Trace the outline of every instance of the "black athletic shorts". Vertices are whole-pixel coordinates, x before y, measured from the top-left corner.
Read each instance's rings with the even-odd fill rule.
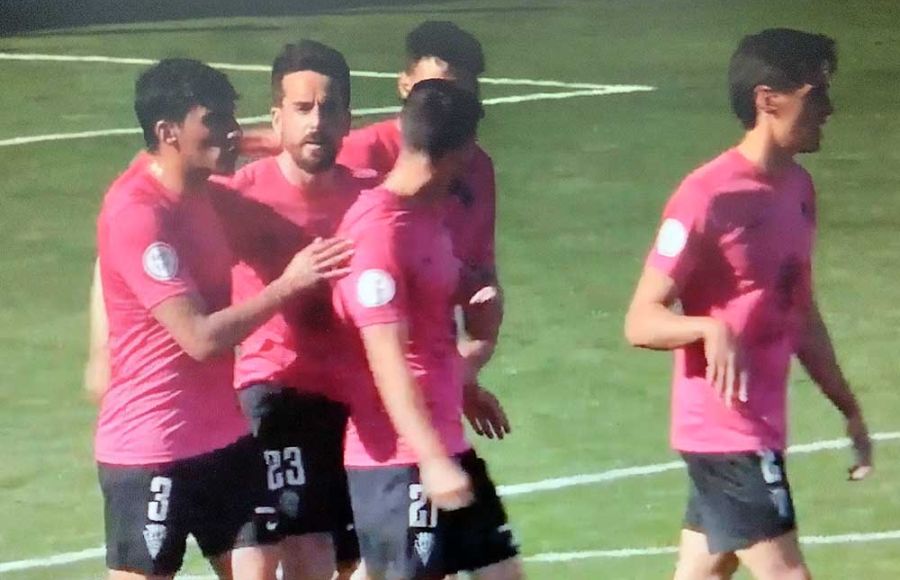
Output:
[[[687,465],[691,484],[689,499],[684,521],[684,528],[706,534],[711,553],[727,553],[747,548],[762,540],[773,539],[797,528],[793,503],[782,452],[767,451],[736,453],[681,453]]]
[[[254,440],[248,436],[226,447],[206,454],[169,463],[143,466],[98,465],[100,483],[105,505],[106,560],[108,569],[151,575],[172,575],[181,568],[188,534],[194,535],[205,557],[218,556],[236,548],[274,543],[278,541],[276,515],[265,486],[265,468]]]
[[[400,466],[348,469],[348,475],[358,538],[367,570],[390,580],[437,579],[462,571],[473,571],[518,556],[518,546],[508,522],[506,513],[484,463],[473,450],[460,455],[457,459],[471,479],[475,498],[473,504],[463,509],[448,511],[434,509],[424,495],[417,466]]]
[[[269,383],[246,386],[238,391],[241,407],[263,452],[267,468],[267,484],[278,511],[279,531],[282,536],[296,536],[314,533],[332,533],[339,561],[358,559],[358,548],[353,531],[348,485],[343,464],[343,443],[348,414],[345,406],[320,396],[303,394],[293,389]]]

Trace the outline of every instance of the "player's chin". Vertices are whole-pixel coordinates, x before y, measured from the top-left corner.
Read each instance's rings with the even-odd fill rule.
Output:
[[[225,154],[218,158],[214,164],[212,172],[219,175],[224,175],[233,174],[235,171],[237,160],[237,155]]]

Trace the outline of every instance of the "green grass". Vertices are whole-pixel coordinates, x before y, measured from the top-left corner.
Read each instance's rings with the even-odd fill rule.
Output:
[[[829,33],[838,39],[842,60],[833,88],[837,111],[827,129],[823,152],[803,159],[818,184],[820,216],[816,270],[819,296],[846,371],[859,392],[874,431],[896,431],[900,405],[895,388],[900,300],[896,286],[900,219],[900,117],[895,102],[900,63],[892,56],[900,20],[900,5],[888,0],[855,3],[831,0],[733,2],[672,0],[520,2],[467,0],[412,10],[317,16],[196,21],[90,29],[1,39],[0,51],[144,57],[189,55],[210,61],[267,64],[282,43],[307,35],[342,49],[355,69],[397,71],[404,32],[426,17],[449,18],[475,33],[486,47],[490,76],[655,85],[655,92],[494,106],[483,125],[482,141],[495,159],[499,184],[499,253],[509,303],[502,347],[484,378],[504,398],[516,432],[508,441],[479,444],[498,483],[512,483],[671,460],[667,445],[669,357],[627,349],[621,337],[622,315],[664,200],[683,175],[739,138],[739,128],[727,110],[725,79],[727,60],[740,35],[769,26],[792,26]],[[137,135],[0,148],[3,176],[0,233],[0,426],[4,451],[0,473],[0,562],[91,548],[102,543],[101,507],[91,452],[93,411],[78,388],[85,349],[85,307],[94,248],[94,219],[104,188],[141,145]],[[510,498],[507,503],[527,553],[672,545],[684,505],[684,474],[674,473]],[[0,138],[134,125],[129,102],[136,65],[0,62]],[[844,482],[845,451],[796,456],[789,464],[803,535],[824,535],[897,529],[900,446],[881,446],[876,478],[856,486]],[[900,551],[896,542],[808,547],[806,554],[818,579],[900,578]],[[528,573],[536,579],[653,579],[670,575],[675,558],[664,555],[620,559],[588,559],[565,564],[529,563]],[[841,436],[841,420],[799,372],[792,382],[792,441],[804,442]],[[264,115],[269,103],[266,73],[230,73],[242,96],[241,115]],[[8,574],[14,579],[97,578],[102,572],[102,559]],[[393,80],[356,79],[353,88],[357,108],[395,104]],[[531,88],[485,86],[485,97],[534,92]],[[208,570],[194,553],[186,569],[197,574]]]

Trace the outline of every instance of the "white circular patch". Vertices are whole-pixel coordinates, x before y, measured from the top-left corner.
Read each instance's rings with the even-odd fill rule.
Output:
[[[672,218],[668,218],[663,223],[659,231],[656,244],[657,253],[665,257],[676,257],[682,252],[686,245],[688,236],[686,227],[679,221]]]
[[[384,270],[376,269],[370,269],[362,272],[357,282],[357,298],[360,304],[367,308],[374,308],[386,305],[394,298],[396,291],[396,283],[390,274]]]
[[[143,267],[146,274],[155,280],[163,282],[173,280],[178,273],[179,263],[179,258],[174,248],[168,244],[161,242],[156,242],[147,247],[143,254]]]

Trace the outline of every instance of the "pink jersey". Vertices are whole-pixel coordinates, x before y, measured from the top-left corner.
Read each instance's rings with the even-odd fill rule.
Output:
[[[327,238],[333,236],[343,215],[358,196],[360,190],[375,184],[371,177],[359,176],[342,166],[334,168],[334,181],[328,189],[304,190],[286,180],[276,157],[269,157],[245,166],[228,182],[235,191],[231,196],[217,196],[216,204],[231,241],[237,260],[232,272],[234,303],[253,297],[281,274],[294,255],[317,237]],[[323,395],[342,401],[340,373],[346,371],[345,354],[350,335],[344,325],[337,324],[333,311],[330,286],[324,284],[318,290],[306,293],[288,303],[274,316],[244,340],[240,347],[235,370],[235,386],[239,388],[262,382],[274,382],[305,392]]]
[[[495,237],[496,203],[495,174],[492,160],[480,146],[473,159],[471,168],[456,194],[448,199],[446,220],[453,242],[454,252],[467,267],[492,272],[495,267]],[[401,150],[402,136],[398,119],[392,118],[353,130],[344,140],[338,159],[340,163],[358,169],[373,169],[383,176],[392,169]]]
[[[167,462],[203,454],[227,446],[249,431],[231,388],[234,357],[226,355],[201,363],[188,356],[152,314],[152,309],[171,297],[193,294],[202,300],[209,313],[229,306],[231,257],[226,240],[209,197],[219,194],[211,188],[178,198],[166,190],[145,168],[129,170],[109,188],[98,221],[98,252],[105,305],[109,323],[110,383],[101,403],[95,441],[95,455],[98,462],[125,465],[144,465]]]
[[[336,284],[334,299],[338,315],[350,325],[361,329],[370,325],[403,322],[408,328],[407,360],[427,403],[432,422],[448,452],[455,455],[468,449],[462,422],[462,374],[456,339],[453,311],[460,272],[460,262],[453,254],[449,235],[443,223],[443,210],[418,201],[400,198],[386,188],[364,191],[344,217],[338,234],[354,240],[356,251],[351,263],[352,273]],[[356,385],[351,402],[351,418],[345,448],[345,463],[352,467],[415,464],[417,458],[411,447],[397,434],[382,404],[370,373],[365,373],[363,381]],[[361,341],[357,337],[355,357],[366,361]]]
[[[786,447],[786,392],[790,361],[811,305],[811,258],[815,229],[815,196],[811,177],[797,164],[773,177],[763,173],[733,148],[689,175],[668,202],[658,237],[646,263],[670,276],[676,282],[685,315],[710,316],[725,321],[736,335],[748,375],[748,401],[729,409],[705,379],[706,362],[701,341],[676,350],[673,387],[671,443],[676,450],[693,452],[733,452],[765,449],[782,450]]]

